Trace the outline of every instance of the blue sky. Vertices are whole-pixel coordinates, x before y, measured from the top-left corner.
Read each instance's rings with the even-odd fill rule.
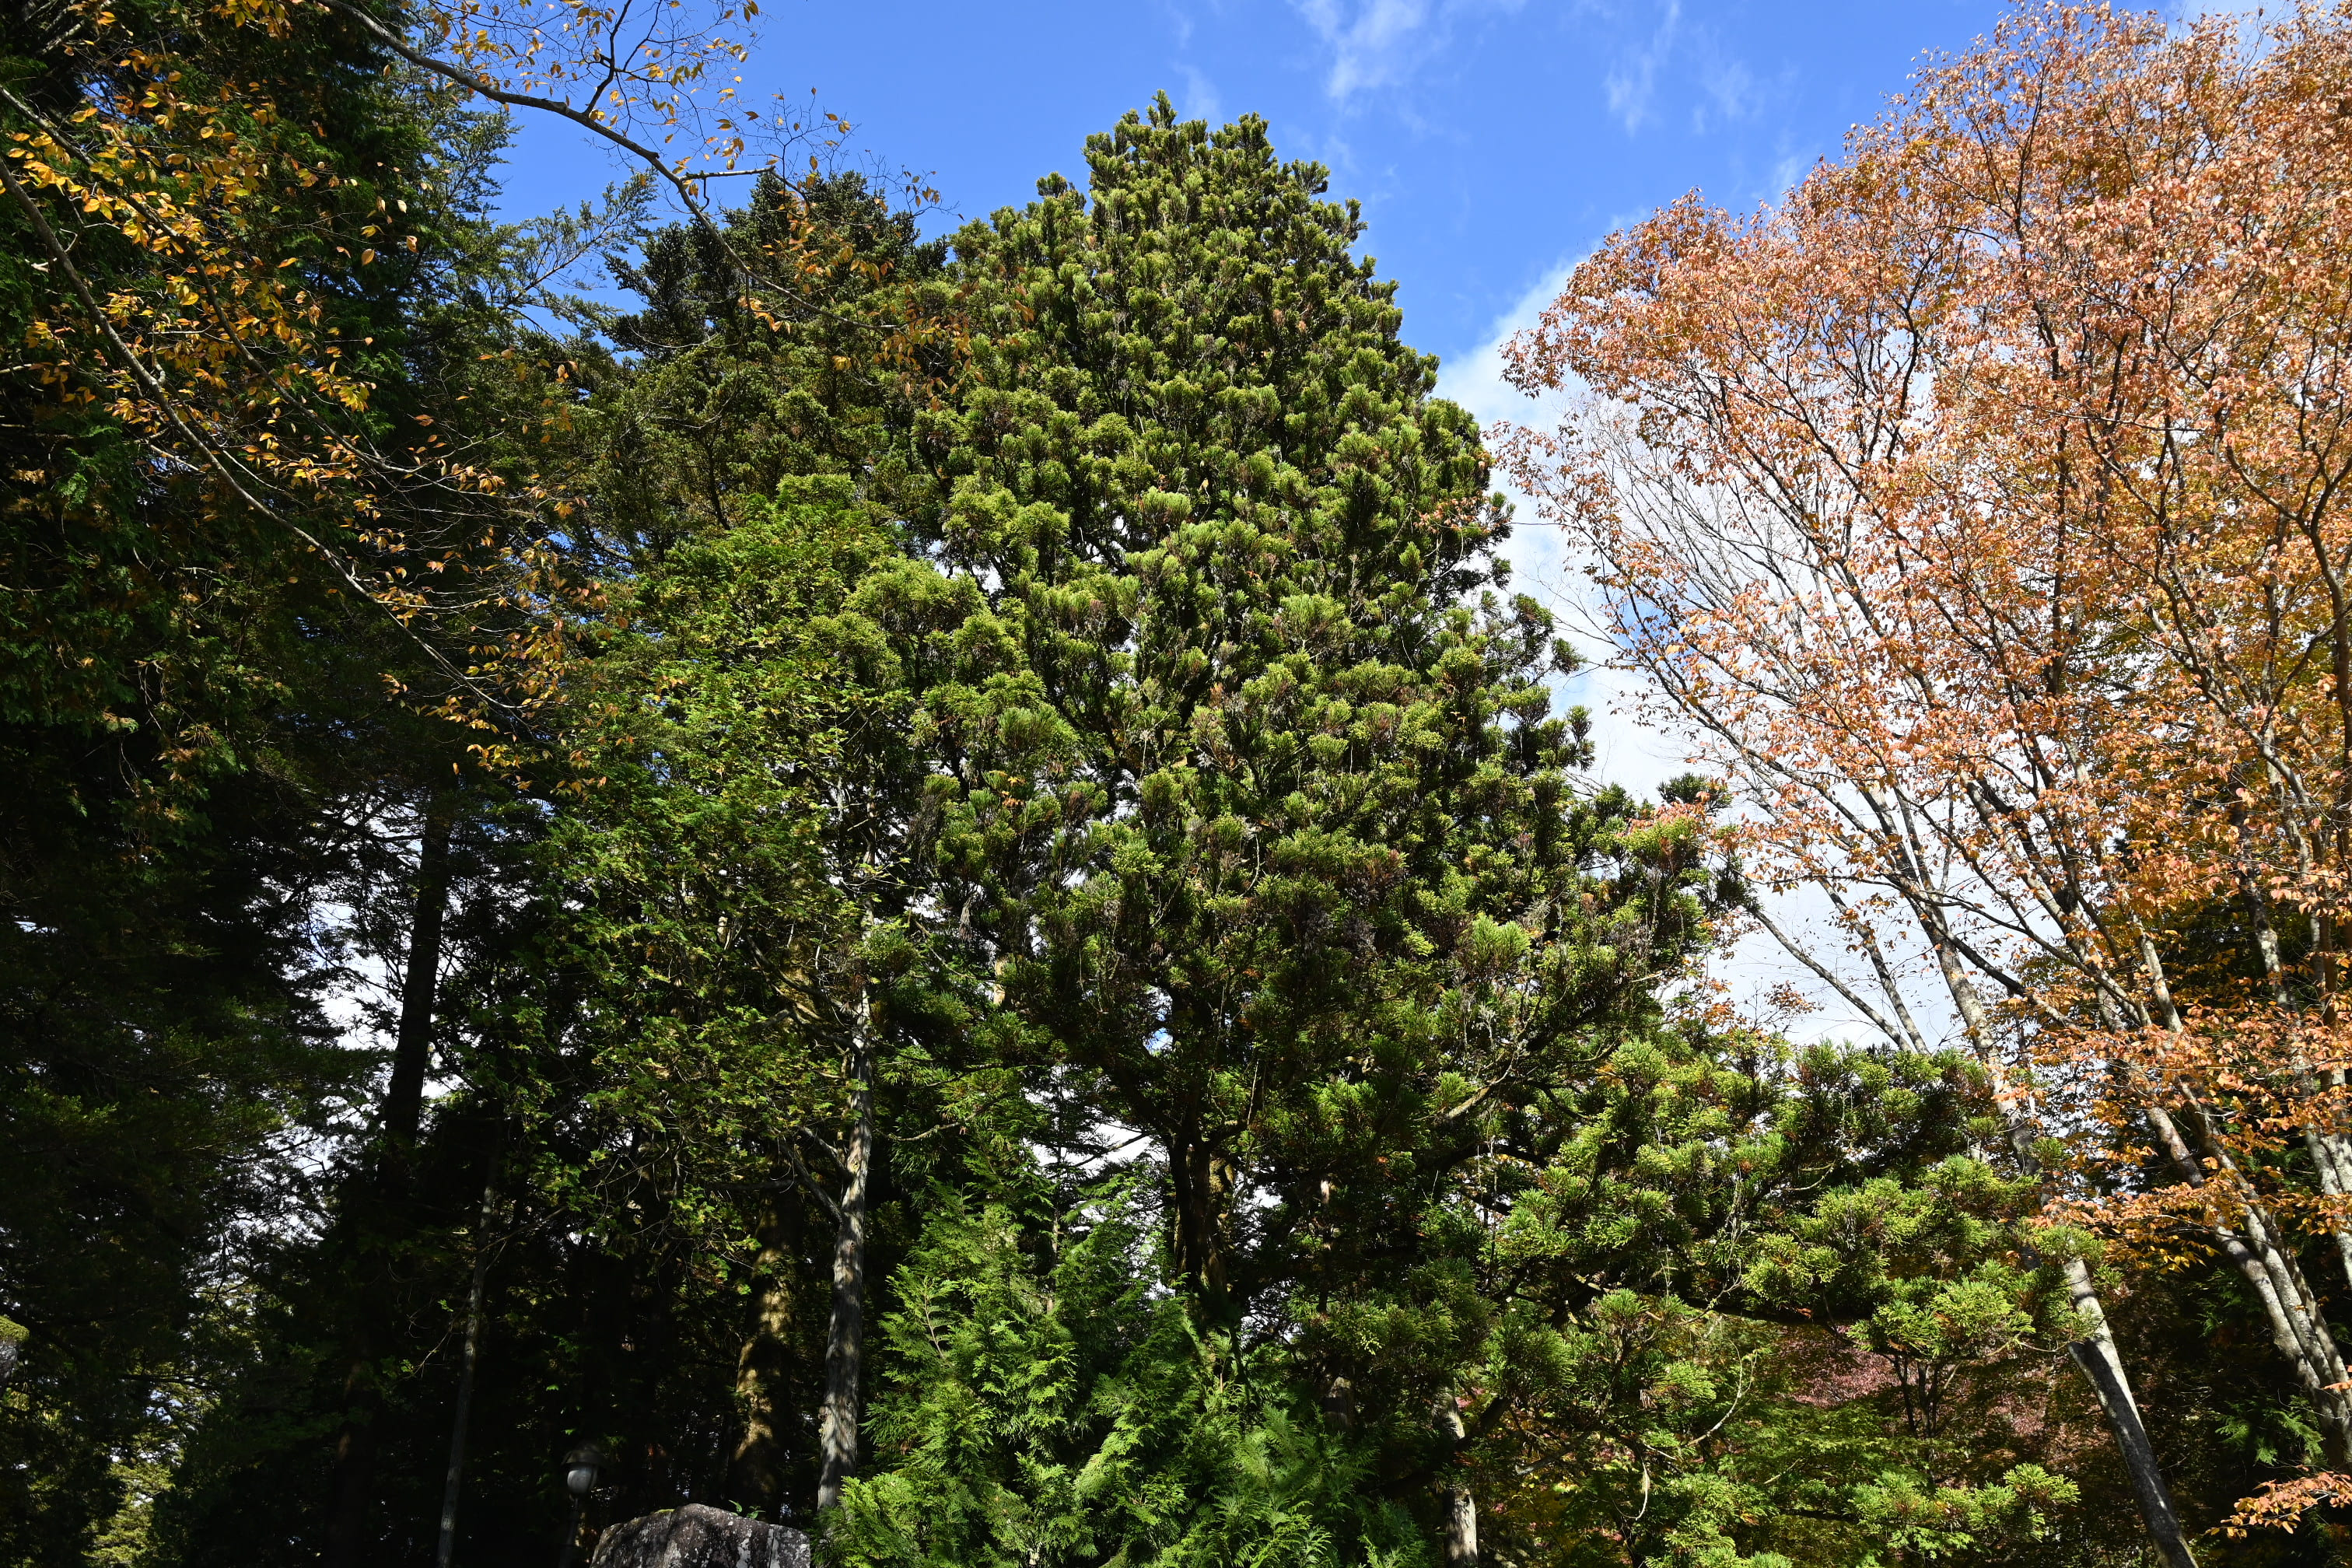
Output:
[[[930,175],[952,220],[1027,200],[1047,171],[1083,176],[1082,139],[1165,89],[1186,116],[1265,115],[1280,152],[1328,164],[1335,195],[1360,197],[1371,227],[1364,247],[1400,285],[1408,341],[1453,362],[1484,346],[1542,282],[1610,229],[1695,187],[1734,207],[1769,199],[1900,86],[1922,49],[1961,47],[1999,15],[1990,0],[1917,0],[1909,5],[1674,0],[1136,0],[1129,4],[946,4],[934,0],[770,0],[746,86],[818,103],[852,121],[862,156]],[[517,216],[594,195],[614,166],[562,126],[531,125],[508,174],[506,206]]]

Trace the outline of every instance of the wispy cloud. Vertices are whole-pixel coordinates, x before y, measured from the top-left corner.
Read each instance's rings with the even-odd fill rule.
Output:
[[[1653,9],[1654,24],[1619,47],[1601,81],[1610,112],[1631,136],[1686,107],[1691,132],[1701,135],[1718,126],[1755,121],[1790,89],[1795,77],[1792,68],[1761,78],[1747,60],[1727,50],[1717,30],[1706,23],[1687,20],[1681,0],[1665,0]]]
[[[1178,68],[1186,81],[1182,111],[1185,118],[1204,120],[1214,125],[1223,123],[1224,112],[1221,95],[1214,83],[1196,67],[1185,63]]]
[[[1612,113],[1622,123],[1630,135],[1650,120],[1659,76],[1675,47],[1680,29],[1681,11],[1680,0],[1668,0],[1654,31],[1644,44],[1623,54],[1606,74],[1603,84]]]
[[[1344,99],[1360,90],[1388,84],[1401,76],[1404,51],[1402,46],[1427,25],[1431,8],[1426,0],[1374,0],[1350,6],[1339,0],[1300,0],[1300,14],[1334,53],[1327,81],[1327,92],[1335,99]]]
[[[1517,12],[1525,0],[1294,0],[1297,10],[1330,52],[1331,61],[1326,80],[1328,96],[1343,102],[1358,93],[1404,82],[1415,69],[1440,54],[1455,24],[1464,15],[1482,11]]]
[[[1608,665],[1605,617],[1586,569],[1590,561],[1557,530],[1542,521],[1530,498],[1519,492],[1498,472],[1496,477],[1514,508],[1517,523],[1503,552],[1513,569],[1513,591],[1530,594],[1559,617],[1559,629],[1595,661],[1582,672],[1559,683],[1557,697],[1565,704],[1585,705],[1592,713],[1597,776],[1643,794],[1653,794],[1663,782],[1689,770],[1688,746],[1677,738],[1646,726],[1634,716],[1642,691],[1637,678]],[[1491,437],[1500,422],[1542,428],[1557,421],[1580,395],[1577,388],[1530,398],[1510,384],[1505,371],[1507,345],[1516,334],[1535,325],[1559,293],[1574,263],[1566,258],[1544,273],[1495,321],[1478,346],[1442,365],[1437,393],[1469,411]]]
[[[1802,180],[1812,167],[1817,158],[1790,151],[1776,160],[1769,179],[1769,188],[1764,198],[1777,204]]]
[[[1463,406],[1487,427],[1500,422],[1542,425],[1555,409],[1546,401],[1531,400],[1508,383],[1504,352],[1512,337],[1535,324],[1562,289],[1573,263],[1565,259],[1546,271],[1491,325],[1483,341],[1466,353],[1448,357],[1441,365],[1438,395]],[[1507,552],[1522,581],[1549,597],[1568,592],[1557,535],[1537,529],[1516,534]]]
[[[1704,132],[1709,110],[1724,121],[1736,122],[1754,116],[1763,105],[1766,91],[1744,61],[1735,58],[1720,58],[1710,50],[1698,73],[1706,100],[1694,112],[1694,130]]]

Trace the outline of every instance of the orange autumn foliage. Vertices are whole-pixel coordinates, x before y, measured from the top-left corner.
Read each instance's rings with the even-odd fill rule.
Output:
[[[2017,1161],[2048,1174],[2053,1218],[2102,1230],[2148,1264],[2233,1268],[2256,1300],[2338,1464],[2352,1451],[2352,1380],[2309,1268],[2352,1275],[2352,8],[2306,8],[2256,25],[2231,16],[2169,31],[2157,18],[2056,6],[2018,10],[1975,52],[1940,62],[1777,205],[1741,218],[1688,199],[1607,240],[1512,354],[1522,388],[1570,395],[1559,426],[1512,432],[1507,461],[1544,512],[1589,551],[1617,650],[1745,801],[1744,852],[1761,883],[1819,888],[1878,995],[1862,1003],[1895,1038],[1926,1033],[1912,1013],[1919,973],[1939,984],[1960,1032],[2000,1077]]]

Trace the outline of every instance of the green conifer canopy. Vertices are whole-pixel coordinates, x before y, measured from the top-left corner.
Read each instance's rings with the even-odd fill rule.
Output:
[[[1451,1176],[1528,1088],[1559,1080],[1617,1028],[1649,1016],[1647,982],[1689,931],[1674,877],[1633,872],[1614,831],[1622,796],[1580,797],[1570,773],[1586,760],[1582,716],[1553,717],[1546,678],[1572,662],[1538,605],[1504,595],[1506,522],[1468,415],[1434,396],[1435,362],[1403,344],[1392,288],[1352,255],[1360,213],[1324,199],[1325,170],[1276,160],[1263,121],[1179,124],[1165,100],[1089,142],[1090,190],[1047,178],[1038,199],[954,237],[974,317],[972,387],[918,430],[944,482],[938,528],[946,560],[988,582],[1046,697],[1028,727],[1059,737],[1039,764],[989,771],[966,759],[961,822],[945,841],[951,875],[969,882],[1010,1002],[1112,1119],[1148,1134],[1164,1154],[1171,1248],[1205,1322],[1235,1323],[1286,1300],[1329,1330],[1334,1374],[1373,1352],[1336,1328],[1347,1295],[1381,1299],[1462,1356],[1483,1331],[1481,1311],[1433,1309],[1461,1238],[1442,1210]],[[1424,1425],[1433,1362],[1407,1376],[1399,1417]]]

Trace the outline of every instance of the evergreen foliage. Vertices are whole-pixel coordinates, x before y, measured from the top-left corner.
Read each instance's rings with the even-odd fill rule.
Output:
[[[1061,1219],[1069,1233],[1045,1266],[1031,1253],[1013,1210],[946,1198],[894,1285],[898,1305],[887,1328],[894,1372],[875,1412],[874,1435],[889,1468],[851,1489],[828,1542],[851,1562],[879,1564],[1117,1562],[1414,1564],[1432,1558],[1410,1514],[1370,1488],[1365,1455],[1324,1422],[1277,1350],[1218,1364],[1180,1300],[1160,1289],[1150,1205],[1128,1184],[1114,1184]]]
[[[304,1226],[318,1194],[302,1175],[309,1152],[346,1136],[371,1064],[335,1040],[325,1004],[365,954],[322,930],[321,908],[375,890],[398,851],[380,818],[459,752],[448,725],[385,700],[388,686],[438,684],[421,641],[350,597],[301,534],[347,535],[331,489],[264,516],[228,503],[215,477],[157,456],[103,392],[94,329],[59,308],[67,287],[21,202],[0,206],[0,332],[15,348],[0,387],[0,1131],[16,1170],[0,1200],[0,1290],[30,1333],[0,1441],[0,1559],[68,1563],[98,1541],[127,1562],[144,1539],[147,1500],[246,1346],[247,1268],[256,1233]],[[480,194],[450,176],[473,153],[446,101],[397,73],[349,27],[316,18],[278,37],[236,36],[203,9],[166,3],[113,8],[18,5],[0,64],[0,121],[14,136],[81,123],[163,72],[270,158],[315,171],[301,195],[242,216],[255,244],[282,248],[281,278],[316,295],[322,330],[349,341],[380,395],[366,411],[313,406],[287,414],[416,455],[411,416],[467,390],[480,338],[460,347],[441,297]],[[167,292],[153,257],[113,226],[51,203],[44,220],[68,237],[82,281],[122,302]],[[423,243],[362,272],[347,265],[382,203],[413,208]],[[471,635],[495,635],[496,607],[485,605]]]
[[[1778,1038],[1719,1001],[1705,969],[1750,903],[1714,785],[1685,778],[1646,802],[1596,776],[1575,655],[1503,558],[1512,525],[1474,420],[1445,400],[1324,168],[1277,158],[1264,121],[1180,122],[1165,97],[1086,143],[1086,173],[940,239],[858,174],[761,175],[734,210],[655,227],[647,184],[530,226],[489,220],[507,125],[390,63],[359,10],[299,10],[283,28],[145,0],[83,35],[75,7],[17,6],[0,121],[18,132],[148,79],[126,39],[180,62],[190,95],[244,81],[236,134],[315,179],[206,220],[289,262],[339,360],[368,394],[268,416],[324,453],[311,484],[248,506],[58,353],[0,372],[0,1564],[486,1563],[547,1557],[568,1524],[557,1462],[583,1443],[604,1455],[585,1529],[695,1500],[796,1522],[846,1565],[1833,1565],[2137,1563],[2130,1486],[2066,1351],[2083,1334],[2066,1270],[2096,1275],[2186,1516],[2200,1529],[2322,1453],[2228,1282],[2155,1269],[2054,1215],[1975,1058]],[[127,299],[173,299],[175,263],[37,188],[0,209],[0,337],[37,345],[79,319],[27,216],[75,226],[82,269]],[[2213,1562],[2319,1563],[2340,1549],[2324,1507],[2294,1532],[2200,1546]],[[549,279],[593,256],[633,300],[627,310],[555,295]]]

